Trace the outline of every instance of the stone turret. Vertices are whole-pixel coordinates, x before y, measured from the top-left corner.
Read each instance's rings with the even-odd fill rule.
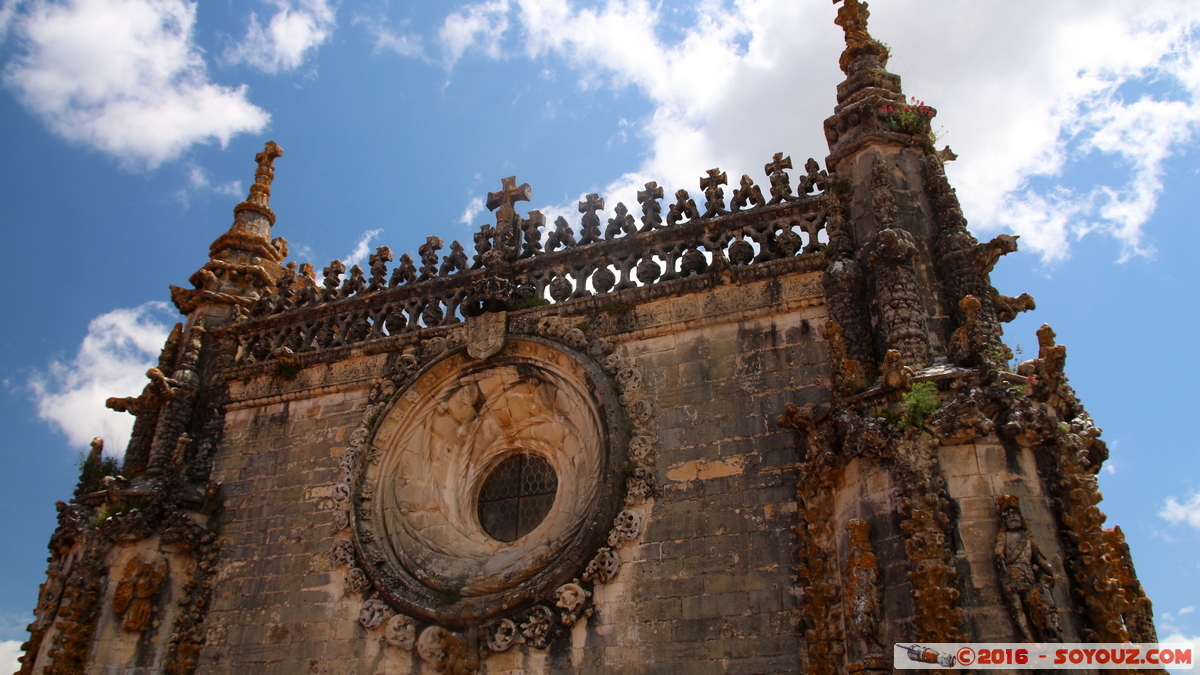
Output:
[[[944,175],[943,161],[954,157],[948,148],[936,153],[929,125],[937,110],[914,99],[906,101],[899,76],[886,71],[889,50],[867,32],[868,6],[858,0],[845,0],[835,22],[845,30],[846,47],[839,62],[847,78],[838,86],[836,111],[824,123],[830,154],[825,162],[837,179],[834,190],[840,206],[830,225],[831,263],[827,271],[833,318],[843,328],[848,355],[872,371],[890,349],[898,351],[908,367],[924,368],[947,354],[954,331],[968,321],[966,311],[959,305],[968,294],[975,297],[980,306],[972,312],[972,349],[950,356],[968,366],[984,359],[997,364],[1010,357],[1000,340],[999,320],[1012,320],[1016,313],[1034,307],[1028,294],[1015,299],[999,295],[990,285],[989,272],[1000,256],[1016,250],[1015,236],[1003,235],[982,246],[967,232],[958,202]]]
[[[255,158],[258,166],[248,197],[234,208],[234,223],[210,245],[210,261],[188,279],[195,288],[171,287],[172,300],[180,311],[194,319],[204,316],[208,325],[226,322],[249,311],[259,298],[274,291],[285,270],[281,265],[289,251],[283,238],[271,239],[271,229],[277,219],[270,207],[270,187],[274,177],[274,161],[283,155],[282,147],[270,140]]]

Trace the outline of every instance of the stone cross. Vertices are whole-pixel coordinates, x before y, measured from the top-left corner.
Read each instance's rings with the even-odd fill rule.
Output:
[[[700,185],[706,196],[706,211],[703,217],[709,217],[720,214],[728,213],[723,202],[724,194],[721,185],[727,184],[727,174],[718,168],[706,170],[707,176],[701,178]]]
[[[486,205],[490,211],[496,211],[496,229],[494,235],[494,248],[506,260],[514,259],[518,251],[516,235],[519,223],[514,204],[519,201],[529,201],[531,197],[531,187],[527,182],[517,187],[515,175],[502,179],[502,191],[489,193]]]
[[[578,203],[578,210],[583,216],[581,220],[581,238],[579,243],[583,245],[597,242],[601,240],[600,221],[596,212],[605,208],[605,200],[594,193],[586,195],[585,200]]]
[[[256,154],[255,159],[258,167],[255,173],[255,183],[269,187],[273,181],[274,173],[273,164],[275,160],[283,155],[283,149],[273,141],[268,141],[265,146],[263,151]]]
[[[765,165],[764,169],[770,180],[771,186],[770,190],[772,197],[770,204],[776,204],[791,199],[792,193],[789,178],[784,169],[792,169],[792,162],[790,156],[784,157],[783,152],[776,152],[771,162]]]
[[[643,227],[639,232],[647,232],[660,227],[662,223],[661,212],[661,206],[657,200],[664,198],[664,190],[654,180],[645,184],[645,189],[637,192],[637,200],[642,205],[643,215],[642,219]]]
[[[235,208],[235,214],[244,208],[265,213],[274,223],[274,216],[269,209],[270,186],[273,181],[274,173],[273,162],[284,154],[282,148],[273,141],[268,141],[262,152],[256,154],[255,159],[258,166],[255,172],[255,183],[250,187],[247,199]]]

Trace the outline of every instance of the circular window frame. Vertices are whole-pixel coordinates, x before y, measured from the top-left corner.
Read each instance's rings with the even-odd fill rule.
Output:
[[[533,336],[511,337],[502,352],[483,362],[469,356],[464,348],[453,349],[420,370],[387,404],[371,440],[373,460],[364,464],[355,481],[354,535],[367,574],[382,597],[402,612],[447,626],[478,625],[552,597],[554,589],[576,577],[604,543],[620,504],[624,480],[620,468],[626,459],[630,428],[612,380],[595,361],[560,343]],[[439,404],[445,406],[457,387],[490,370],[518,373],[521,381],[551,382],[557,388],[555,402],[568,399],[586,407],[593,424],[576,433],[596,436],[576,443],[579,453],[590,453],[580,464],[596,472],[594,476],[572,476],[563,451],[536,439],[507,445],[505,451],[491,451],[468,483],[470,492],[459,494],[458,525],[472,529],[496,546],[494,577],[458,590],[446,583],[457,580],[454,564],[426,564],[431,560],[446,560],[429,552],[405,550],[420,539],[398,531],[410,527],[394,506],[389,508],[390,483],[400,466],[399,447]],[[484,481],[508,456],[533,454],[549,462],[558,480],[555,499],[549,512],[532,531],[512,542],[499,542],[484,531],[478,515],[479,499]],[[576,503],[572,480],[577,484],[588,482],[586,503]],[[461,517],[470,513],[468,524]]]
[[[475,492],[476,496],[476,516],[482,530],[494,539],[505,544],[512,544],[534,533],[545,521],[558,499],[559,488],[558,471],[551,461],[540,454],[517,448],[510,454],[502,455],[494,465],[487,469]],[[510,500],[516,500],[516,521],[514,525],[516,534],[512,539],[504,539],[488,528],[483,515],[484,504]],[[511,497],[484,500],[484,495],[490,483],[505,464],[520,458],[526,458],[519,469],[517,493]],[[521,492],[529,459],[536,460],[545,466],[554,479],[553,489],[525,494]],[[542,497],[552,495],[551,502],[537,518],[537,522],[526,531],[522,532],[521,514],[523,501],[531,498]]]

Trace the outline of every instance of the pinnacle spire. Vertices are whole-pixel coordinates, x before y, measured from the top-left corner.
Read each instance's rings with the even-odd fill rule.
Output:
[[[834,4],[843,3],[835,20],[835,24],[841,26],[845,33],[846,48],[839,59],[839,64],[843,72],[850,76],[852,64],[858,56],[875,56],[880,67],[886,66],[889,54],[887,48],[871,36],[868,30],[868,20],[870,15],[867,3],[859,0],[833,0]]]
[[[247,200],[237,205],[234,210],[235,216],[243,210],[252,210],[267,216],[273,226],[275,219],[275,215],[271,210],[269,204],[271,191],[270,187],[274,177],[274,161],[284,154],[283,149],[273,141],[268,141],[265,145],[264,150],[255,156],[255,160],[258,166],[255,172],[255,182],[250,188]]]

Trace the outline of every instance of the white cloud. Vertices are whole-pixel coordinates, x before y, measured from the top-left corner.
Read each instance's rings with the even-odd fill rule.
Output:
[[[0,641],[0,668],[5,672],[11,671],[15,672],[21,670],[21,665],[18,659],[23,653],[21,649],[22,641],[18,640],[7,640],[5,641]]]
[[[43,119],[52,131],[66,139],[91,146],[122,160],[127,165],[153,168],[180,155],[194,144],[217,141],[223,145],[235,134],[263,130],[270,116],[247,100],[246,87],[227,88],[209,82],[201,53],[192,40],[197,5],[181,0],[67,0],[61,3],[34,0],[13,26],[26,51],[7,66],[3,78],[29,110]]]
[[[468,49],[475,48],[492,58],[501,58],[501,41],[509,25],[507,15],[510,9],[508,0],[491,0],[486,2],[468,6],[462,10],[450,14],[446,19],[439,33],[439,41],[443,48],[446,67],[452,67]]]
[[[267,73],[295,70],[302,64],[309,53],[329,40],[336,26],[336,15],[334,7],[326,0],[299,0],[295,4],[290,0],[271,0],[277,10],[264,27],[256,13],[251,12],[245,37],[225,53],[225,60],[231,63],[246,63]]]
[[[134,308],[121,308],[98,316],[89,323],[88,330],[75,356],[68,361],[52,361],[46,372],[36,372],[28,382],[36,403],[39,417],[66,435],[71,446],[86,449],[92,437],[104,438],[107,454],[122,455],[132,427],[133,416],[108,410],[104,401],[111,396],[137,396],[146,384],[145,372],[155,364],[170,328],[163,320],[175,315],[164,302],[149,302]]]
[[[21,0],[4,0],[0,5],[0,45],[6,40],[8,28],[12,23],[16,15],[16,11],[21,3]]]
[[[977,231],[1010,230],[1022,235],[1022,244],[1050,261],[1068,258],[1072,241],[1086,235],[1106,235],[1119,244],[1122,258],[1153,252],[1143,230],[1161,193],[1164,161],[1194,136],[1200,117],[1200,61],[1197,57],[1200,6],[1168,0],[1061,0],[1050,5],[1032,0],[947,3],[930,0],[897,0],[872,6],[871,32],[891,46],[894,56],[889,68],[905,78],[906,90],[941,110],[937,120],[962,159],[948,169]],[[448,16],[439,34],[448,66],[473,50],[495,58],[556,55],[570,63],[581,87],[634,87],[655,106],[639,124],[648,149],[640,166],[612,182],[605,196],[631,204],[632,190],[649,178],[669,187],[696,190],[699,175],[713,165],[764,180],[759,168],[778,150],[792,154],[795,162],[827,152],[820,122],[832,111],[835,86],[844,77],[835,65],[842,46],[831,5],[780,0],[742,0],[731,7],[714,0],[700,3],[693,13],[672,14],[649,0],[610,0],[598,8],[580,7],[565,0],[493,0],[470,5]],[[1100,172],[1077,171],[1081,160],[1103,167]],[[1130,94],[1131,89],[1154,83],[1154,94]],[[671,25],[674,16],[695,16],[691,25]]]
[[[208,172],[201,167],[194,165],[189,165],[187,173],[187,184],[175,192],[176,199],[182,203],[185,208],[189,206],[192,197],[199,193],[208,193],[237,198],[243,197],[246,193],[243,189],[241,181],[235,180],[222,183],[213,183],[210,178]]]
[[[416,34],[393,31],[384,26],[384,21],[378,18],[357,14],[352,17],[352,24],[363,25],[374,41],[374,52],[379,53],[385,51],[391,51],[403,56],[428,61],[422,36]]]
[[[356,244],[351,253],[342,259],[342,263],[348,267],[360,263],[366,259],[371,252],[370,243],[384,230],[380,229],[372,229],[365,232]]]
[[[1194,606],[1188,606],[1180,609],[1178,613],[1179,616],[1182,616],[1196,612]]]
[[[475,220],[483,211],[485,206],[484,201],[481,197],[476,196],[471,199],[460,217],[459,223],[470,226],[475,224]]]
[[[1200,492],[1192,495],[1185,503],[1181,504],[1173,497],[1169,497],[1158,515],[1173,524],[1185,523],[1200,530]]]
[[[1175,644],[1186,643],[1192,646],[1194,660],[1195,654],[1200,653],[1200,636],[1189,636],[1179,631],[1175,631],[1170,634],[1165,636],[1159,635],[1159,643]],[[1166,668],[1167,672],[1172,673],[1189,674],[1195,671],[1191,669],[1171,668]]]

